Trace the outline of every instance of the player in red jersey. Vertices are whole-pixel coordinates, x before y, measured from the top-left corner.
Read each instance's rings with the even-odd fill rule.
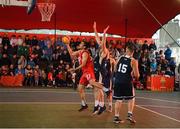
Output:
[[[70,40],[69,36],[67,41],[67,36],[65,41],[64,39],[64,41],[67,45],[67,48],[72,58],[75,56],[79,56],[78,57],[80,65],[77,68],[68,70],[72,72],[77,70],[82,69],[82,75],[79,82],[78,89],[80,95],[81,101],[81,109],[80,107],[79,111],[82,111],[88,108],[87,103],[86,105],[85,92],[85,86],[87,86],[89,84],[93,86],[95,90],[96,89],[102,89],[102,84],[98,82],[95,81],[94,66],[93,61],[88,50],[87,49],[87,43],[83,42],[80,43],[78,47],[79,50],[74,52],[72,50],[69,45],[70,41]]]

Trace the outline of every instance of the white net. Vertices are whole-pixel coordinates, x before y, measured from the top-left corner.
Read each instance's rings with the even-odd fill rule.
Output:
[[[45,21],[50,21],[51,19],[51,17],[54,12],[56,5],[53,3],[38,3],[37,5],[42,17],[42,21],[44,22]]]

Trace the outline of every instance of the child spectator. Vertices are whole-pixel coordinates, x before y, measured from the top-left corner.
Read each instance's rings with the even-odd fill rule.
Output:
[[[152,59],[152,62],[150,64],[150,70],[151,74],[156,74],[157,66],[156,60],[154,59]]]
[[[3,76],[7,76],[9,72],[9,69],[7,65],[3,66],[2,67],[2,71],[1,69],[2,75]]]
[[[27,68],[25,70],[25,85],[30,86],[34,85],[33,84],[33,70],[30,65],[27,65]]]
[[[18,68],[15,69],[15,75],[16,75],[20,74],[25,75],[25,69],[21,67],[23,66],[19,65],[18,64]]]
[[[47,75],[45,71],[43,69],[42,71],[42,75],[41,76],[42,82],[42,86],[45,86],[46,87],[48,82],[47,77]]]
[[[34,68],[36,64],[35,63],[33,58],[32,55],[29,59],[27,64],[31,66],[31,68]]]
[[[41,70],[40,70],[38,65],[36,65],[34,71],[34,78],[35,86],[38,86],[40,84]]]
[[[15,76],[15,72],[14,65],[12,64],[10,65],[9,74],[11,76]]]
[[[65,71],[66,75],[66,80],[67,86],[72,86],[73,82],[72,80],[72,76],[71,72],[67,71],[70,69],[70,65],[68,64],[67,64],[65,69],[66,73]]]

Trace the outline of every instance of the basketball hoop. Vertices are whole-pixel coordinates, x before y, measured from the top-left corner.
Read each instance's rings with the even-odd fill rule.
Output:
[[[41,14],[42,20],[40,20],[44,22],[47,21],[49,22],[51,19],[51,17],[54,12],[56,5],[53,3],[37,3],[38,8]]]

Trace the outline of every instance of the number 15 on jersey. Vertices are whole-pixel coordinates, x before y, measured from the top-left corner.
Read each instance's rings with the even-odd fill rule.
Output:
[[[120,63],[118,68],[118,72],[125,73],[127,72],[127,67],[129,67],[125,64]]]

